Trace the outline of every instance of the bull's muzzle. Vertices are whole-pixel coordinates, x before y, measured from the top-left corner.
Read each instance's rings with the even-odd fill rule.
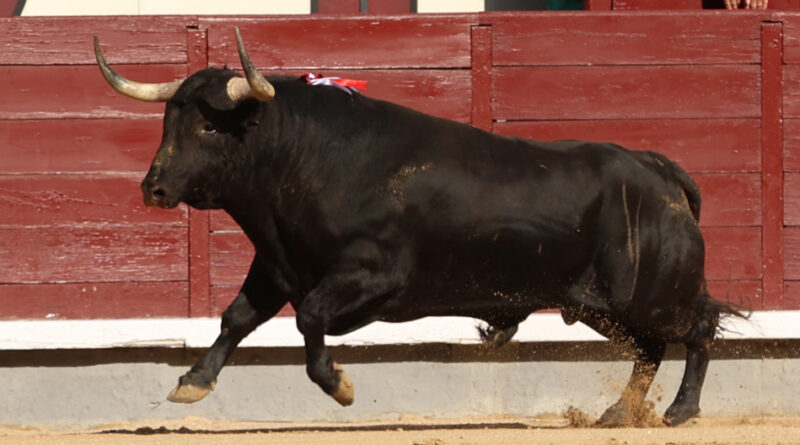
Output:
[[[145,205],[149,207],[158,207],[166,209],[177,207],[177,203],[164,187],[159,184],[155,178],[148,176],[142,181],[141,186]]]

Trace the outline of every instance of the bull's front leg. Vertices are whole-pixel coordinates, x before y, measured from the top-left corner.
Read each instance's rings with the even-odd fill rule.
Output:
[[[214,343],[190,370],[179,379],[179,383],[167,397],[168,401],[179,403],[191,403],[201,400],[215,387],[217,376],[229,357],[240,341],[261,324],[278,313],[278,312],[289,299],[281,296],[270,284],[267,273],[257,258],[254,259],[246,279],[237,297],[226,310],[222,317],[221,332]]]

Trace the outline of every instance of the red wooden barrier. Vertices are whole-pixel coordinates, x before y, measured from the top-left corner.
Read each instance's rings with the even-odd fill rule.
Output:
[[[138,185],[160,140],[162,105],[141,103],[117,95],[105,83],[94,64],[90,35],[98,33],[109,61],[124,75],[147,81],[169,81],[208,66],[238,68],[232,25],[240,26],[252,58],[265,72],[280,74],[313,71],[369,80],[368,94],[500,133],[544,140],[567,138],[614,141],[632,148],[663,152],[688,169],[703,191],[702,229],[707,239],[707,274],[716,297],[751,298],[755,308],[800,309],[800,112],[800,13],[577,12],[573,13],[492,13],[455,15],[325,16],[246,18],[218,17],[0,18],[0,170],[0,318],[79,318],[165,316],[206,316],[220,313],[233,297],[248,267],[253,248],[225,213],[180,208],[171,212],[143,207]]]

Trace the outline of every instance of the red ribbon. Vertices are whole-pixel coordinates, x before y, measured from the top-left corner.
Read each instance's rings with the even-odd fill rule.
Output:
[[[336,87],[350,94],[361,91],[366,90],[367,86],[367,81],[335,77],[326,77],[309,72],[304,74],[302,77],[309,85],[324,85]]]

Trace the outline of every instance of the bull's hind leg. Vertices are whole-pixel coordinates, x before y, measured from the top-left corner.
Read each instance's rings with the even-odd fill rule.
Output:
[[[687,350],[687,355],[684,374],[677,396],[665,413],[664,420],[667,425],[677,425],[686,421],[700,412],[699,403],[701,391],[709,362],[709,349],[715,335],[719,317],[719,310],[710,301],[710,297],[705,290],[700,301],[700,319],[690,331],[685,342]]]
[[[618,402],[607,409],[598,421],[598,425],[610,427],[636,424],[637,420],[645,408],[645,397],[653,381],[662,360],[666,347],[666,341],[640,338],[633,338],[636,355],[632,374]]]
[[[169,401],[180,403],[193,403],[203,398],[214,388],[218,374],[233,351],[242,339],[265,321],[273,317],[288,300],[277,296],[268,284],[266,273],[256,258],[251,266],[250,271],[237,297],[226,310],[222,317],[221,332],[214,343],[188,372],[179,379],[179,383],[167,397]]]

